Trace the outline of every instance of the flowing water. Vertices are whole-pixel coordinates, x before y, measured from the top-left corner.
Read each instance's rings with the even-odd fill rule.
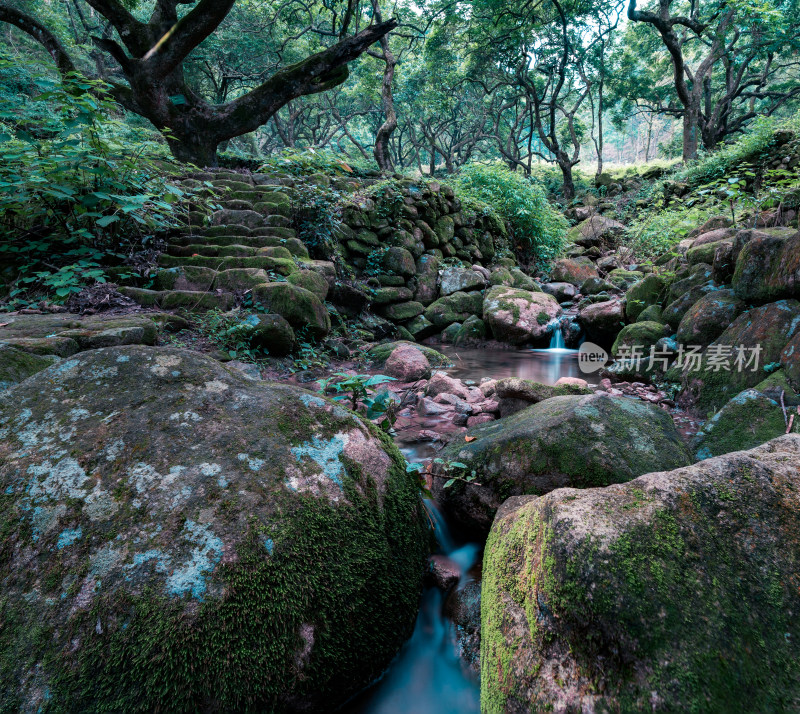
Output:
[[[346,710],[352,714],[478,714],[480,699],[479,682],[459,656],[453,623],[443,614],[443,593],[436,588],[426,588],[423,592],[418,616],[413,634],[380,680],[355,700]],[[578,368],[577,350],[565,349],[561,330],[555,329],[549,349],[500,350],[438,346],[452,361],[454,366],[446,370],[452,377],[479,382],[481,378],[519,377],[553,385],[561,376],[585,377]],[[457,587],[462,589],[470,577],[467,572],[476,564],[483,547],[477,543],[460,543],[455,540],[442,515],[433,501],[426,501],[426,507],[433,523],[440,551],[458,564],[463,574]],[[402,448],[409,462],[421,461],[430,456],[425,446]]]

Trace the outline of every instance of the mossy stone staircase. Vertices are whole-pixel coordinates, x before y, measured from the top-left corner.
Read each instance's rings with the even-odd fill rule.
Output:
[[[291,178],[217,171],[192,174],[183,179],[184,186],[209,190],[215,198],[216,210],[209,214],[193,207],[186,216],[181,228],[168,237],[167,244],[158,261],[159,269],[154,278],[154,289],[120,288],[123,292],[142,304],[167,309],[183,308],[191,310],[229,309],[235,304],[236,296],[248,291],[265,308],[284,317],[295,330],[304,329],[316,338],[326,335],[330,329],[330,317],[324,301],[335,277],[335,269],[331,262],[311,260],[306,247],[291,227]]]

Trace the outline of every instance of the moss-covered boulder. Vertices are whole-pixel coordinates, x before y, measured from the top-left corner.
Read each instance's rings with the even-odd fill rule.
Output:
[[[462,265],[449,265],[439,271],[439,290],[441,295],[444,296],[459,292],[465,292],[476,289],[482,289],[485,285],[485,278],[478,272]]]
[[[638,400],[602,395],[560,396],[547,399],[505,418],[472,428],[468,432],[474,441],[452,443],[438,454],[445,463],[437,466],[433,482],[433,492],[442,508],[456,524],[473,534],[486,534],[499,505],[510,496],[525,494],[542,494],[564,486],[587,488],[623,482],[665,466],[671,468],[690,464],[692,459],[669,415],[662,409]],[[475,482],[457,481],[446,489],[445,484],[453,476],[470,476],[475,471]],[[450,462],[462,463],[466,468],[446,466]]]
[[[682,320],[695,304],[705,296],[720,289],[713,281],[709,281],[704,284],[692,287],[672,301],[667,304],[662,311],[662,317],[666,323],[675,329],[679,326]]]
[[[501,417],[508,416],[539,402],[558,396],[579,395],[592,394],[591,389],[584,385],[567,382],[557,385],[548,385],[531,380],[514,377],[498,379],[495,386],[495,396],[498,400]]]
[[[484,321],[497,340],[515,345],[528,344],[540,345],[549,342],[554,325],[553,320],[563,312],[557,300],[551,295],[543,292],[533,292],[500,286],[494,286],[486,292],[482,308]]]
[[[38,355],[27,352],[11,345],[0,342],[0,391],[4,390],[51,366],[54,361],[58,361],[58,357],[47,355]]]
[[[787,345],[800,330],[800,303],[796,300],[783,300],[741,313],[734,321],[706,350],[702,359],[698,361],[686,359],[683,366],[682,381],[684,389],[680,399],[684,404],[696,406],[703,413],[717,410],[741,391],[759,384],[771,371],[780,367],[781,355]]]
[[[656,305],[662,302],[665,296],[669,283],[668,279],[660,275],[649,274],[626,291],[626,314],[628,321],[635,322],[643,310],[652,305]]]
[[[797,488],[797,465],[800,461],[800,435],[787,435],[749,452],[737,452],[672,471],[650,474],[624,484],[589,490],[561,489],[540,498],[522,497],[509,500],[498,514],[487,543],[483,564],[481,669],[482,675],[482,711],[489,713],[555,711],[634,712],[759,712],[792,710],[800,697],[800,622],[795,615],[800,606],[796,567],[800,557],[800,499]]]
[[[443,367],[449,365],[450,361],[447,356],[436,350],[430,347],[406,341],[397,341],[380,344],[375,346],[370,349],[368,354],[371,361],[378,366],[384,366],[388,358],[397,347],[403,345],[407,345],[412,347],[421,351],[427,359],[430,365],[436,367]]]
[[[643,272],[635,270],[629,270],[621,268],[616,268],[608,272],[606,279],[622,290],[626,290],[636,283],[642,280],[645,276]]]
[[[252,345],[263,349],[273,356],[284,356],[292,352],[297,346],[297,340],[291,326],[282,316],[272,313],[255,313],[247,316],[243,322],[246,327],[246,333]]]
[[[320,273],[313,270],[300,270],[295,273],[289,275],[287,279],[289,283],[305,289],[316,295],[319,300],[324,302],[327,297],[329,290],[329,285],[327,280]]]
[[[397,322],[404,322],[412,319],[420,315],[424,312],[425,308],[421,303],[413,301],[403,302],[388,305],[381,309],[381,314],[388,319]]]
[[[462,322],[472,316],[481,316],[484,302],[483,293],[478,291],[468,293],[459,292],[440,298],[428,306],[424,312],[424,317],[440,330],[455,322]]]
[[[637,354],[649,358],[651,348],[663,337],[669,334],[669,328],[662,323],[643,321],[625,326],[618,335],[612,346],[611,353],[615,358],[624,355],[631,356]]]
[[[745,308],[744,302],[737,298],[731,289],[712,291],[702,297],[688,309],[678,325],[676,337],[678,342],[689,345],[699,345],[704,347],[712,342],[723,333],[726,329]]]
[[[555,282],[567,282],[579,287],[588,279],[594,277],[600,277],[594,264],[589,258],[577,257],[575,258],[565,258],[555,261],[550,275],[550,279]]]
[[[94,350],[56,364],[0,396],[0,477],[3,538],[0,568],[3,584],[0,690],[4,710],[85,712],[182,711],[330,711],[381,673],[414,625],[425,559],[425,529],[416,482],[405,473],[404,462],[390,440],[341,406],[294,387],[253,382],[196,353],[168,348],[123,347]]]
[[[277,313],[287,320],[296,331],[303,328],[311,335],[318,338],[326,336],[330,331],[331,325],[329,312],[317,295],[302,287],[286,282],[276,282],[255,286],[252,290],[253,300],[272,312]]]
[[[732,283],[737,296],[749,303],[763,303],[785,298],[800,297],[800,231],[790,236],[765,234],[760,232],[755,234],[744,246],[738,256]]]
[[[635,322],[639,322],[650,321],[665,324],[662,315],[662,308],[658,305],[650,305],[640,312]]]
[[[454,337],[453,343],[457,346],[466,346],[479,343],[486,340],[488,332],[484,321],[476,316],[473,316],[465,320]]]
[[[735,396],[705,423],[694,439],[692,445],[698,459],[704,459],[757,446],[786,433],[786,426],[782,408],[778,401],[755,389],[748,389]]]

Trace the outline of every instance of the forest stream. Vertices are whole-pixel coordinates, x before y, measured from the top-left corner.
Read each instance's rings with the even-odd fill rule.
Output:
[[[477,675],[460,656],[455,625],[447,615],[445,605],[448,595],[436,587],[426,586],[421,598],[420,609],[412,635],[380,680],[356,698],[345,710],[352,714],[406,714],[412,701],[417,714],[470,714],[479,712],[480,684]],[[438,347],[454,362],[446,373],[467,383],[486,377],[494,379],[516,377],[553,385],[559,378],[583,376],[578,367],[578,350],[564,348],[560,331],[555,331],[550,348],[501,351],[475,348]],[[439,552],[458,565],[462,574],[455,590],[462,590],[480,572],[483,544],[463,541],[451,530],[434,500],[428,498],[425,503],[434,526]],[[402,444],[401,449],[409,462],[425,462],[434,456],[429,443],[415,445]]]

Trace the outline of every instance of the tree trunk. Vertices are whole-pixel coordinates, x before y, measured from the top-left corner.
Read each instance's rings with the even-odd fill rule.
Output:
[[[698,154],[699,108],[694,101],[686,108],[683,117],[683,146],[682,157],[684,162],[696,159]]]
[[[389,144],[392,134],[397,126],[397,117],[393,97],[393,80],[397,61],[390,48],[387,35],[380,37],[380,44],[385,65],[382,82],[381,94],[383,111],[386,119],[377,131],[374,149],[374,156],[379,168],[382,173],[393,173],[394,169],[389,148]],[[378,3],[374,0],[373,5],[375,17],[378,22],[382,20]]]
[[[568,161],[559,161],[559,168],[561,169],[563,181],[562,192],[563,199],[571,200],[575,198],[575,188],[572,170],[572,164]]]

